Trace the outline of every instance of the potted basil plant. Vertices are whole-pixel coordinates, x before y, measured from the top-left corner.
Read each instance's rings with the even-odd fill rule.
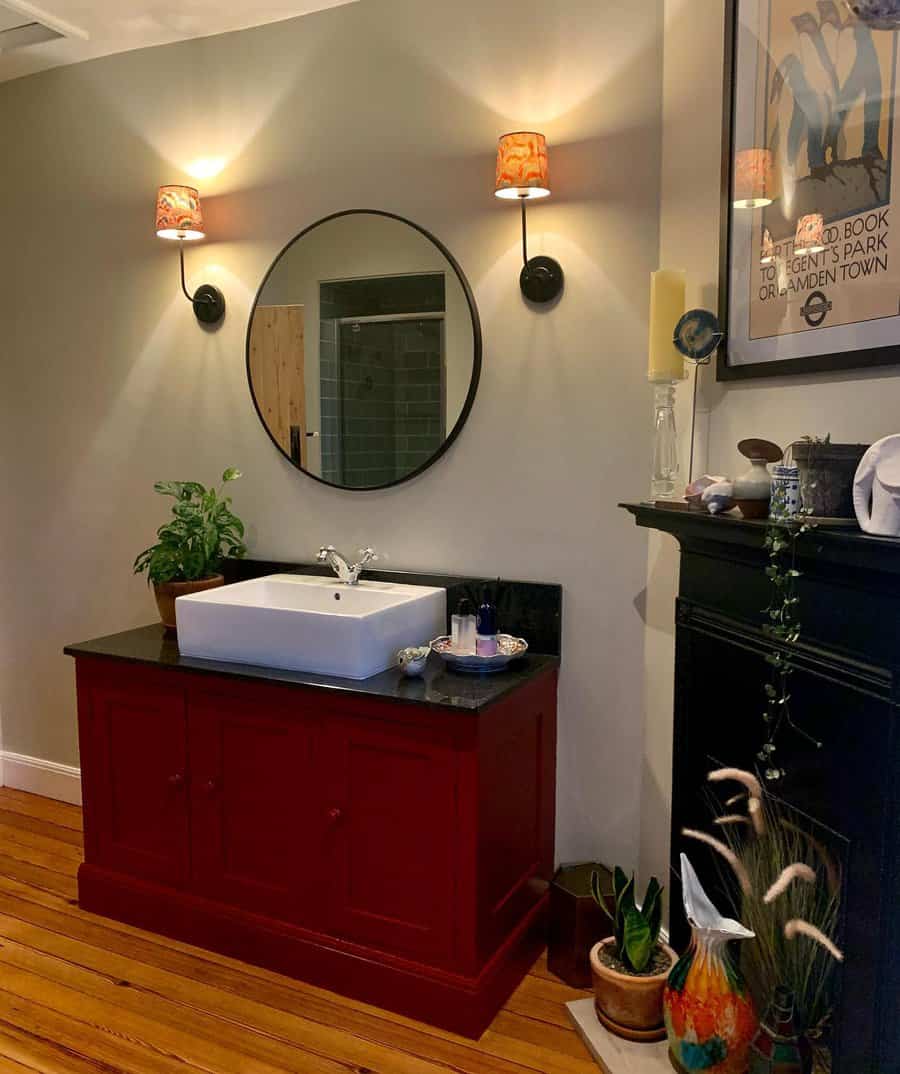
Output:
[[[134,574],[147,573],[148,583],[153,585],[162,623],[168,628],[176,629],[175,602],[177,597],[222,586],[225,581],[219,570],[224,557],[243,557],[246,553],[243,522],[231,511],[231,497],[224,495],[225,486],[243,476],[239,470],[230,467],[223,472],[221,488],[208,488],[197,482],[162,481],[154,484],[156,493],[174,498],[172,518],[157,530],[158,542],[138,554],[134,564]]]
[[[592,879],[592,896],[613,923],[614,935],[596,944],[589,953],[598,1019],[612,1033],[627,1040],[642,1041],[663,1040],[666,1035],[663,1011],[663,995],[670,971],[677,960],[675,952],[660,940],[662,917],[662,888],[655,877],[650,880],[640,908],[636,903],[634,875],[629,879],[621,868],[615,867],[613,878],[614,913],[610,913],[600,886],[600,874],[594,873]]]

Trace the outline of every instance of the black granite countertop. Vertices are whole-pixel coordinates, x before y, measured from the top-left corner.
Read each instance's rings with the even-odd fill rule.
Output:
[[[176,639],[158,623],[105,637],[67,646],[64,653],[77,657],[100,657],[175,670],[180,670],[344,692],[351,695],[373,697],[465,712],[478,712],[493,704],[523,685],[559,666],[559,657],[530,653],[505,671],[488,675],[471,675],[447,670],[438,656],[431,655],[423,678],[407,679],[395,668],[364,680],[356,680],[236,663],[181,657]]]

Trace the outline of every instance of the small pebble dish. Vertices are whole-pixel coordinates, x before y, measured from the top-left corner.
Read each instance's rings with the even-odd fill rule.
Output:
[[[528,649],[528,644],[522,639],[503,634],[497,634],[498,652],[495,656],[481,656],[473,654],[462,655],[453,651],[451,647],[451,639],[448,635],[437,638],[431,642],[431,648],[445,663],[451,669],[464,672],[477,673],[494,673],[504,670],[510,662],[524,656]]]
[[[419,677],[424,674],[430,650],[429,645],[419,647],[408,647],[401,650],[397,653],[399,667],[403,675],[409,678]]]

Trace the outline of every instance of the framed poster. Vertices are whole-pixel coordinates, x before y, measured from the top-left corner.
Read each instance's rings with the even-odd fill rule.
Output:
[[[870,28],[852,15],[842,0],[728,0],[726,21],[725,116],[719,315],[727,336],[718,358],[718,380],[838,370],[900,363],[900,219],[894,220],[893,201],[900,198],[900,172],[897,99],[898,33]]]

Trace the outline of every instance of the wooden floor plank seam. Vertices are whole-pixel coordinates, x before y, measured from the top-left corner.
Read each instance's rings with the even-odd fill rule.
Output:
[[[57,1041],[51,1041],[4,1019],[0,1019],[0,1052],[15,1061],[40,1064],[36,1069],[43,1074],[54,1074],[58,1072],[68,1074],[124,1074],[122,1068],[98,1059],[81,1055]],[[25,1056],[19,1061],[16,1056]]]

